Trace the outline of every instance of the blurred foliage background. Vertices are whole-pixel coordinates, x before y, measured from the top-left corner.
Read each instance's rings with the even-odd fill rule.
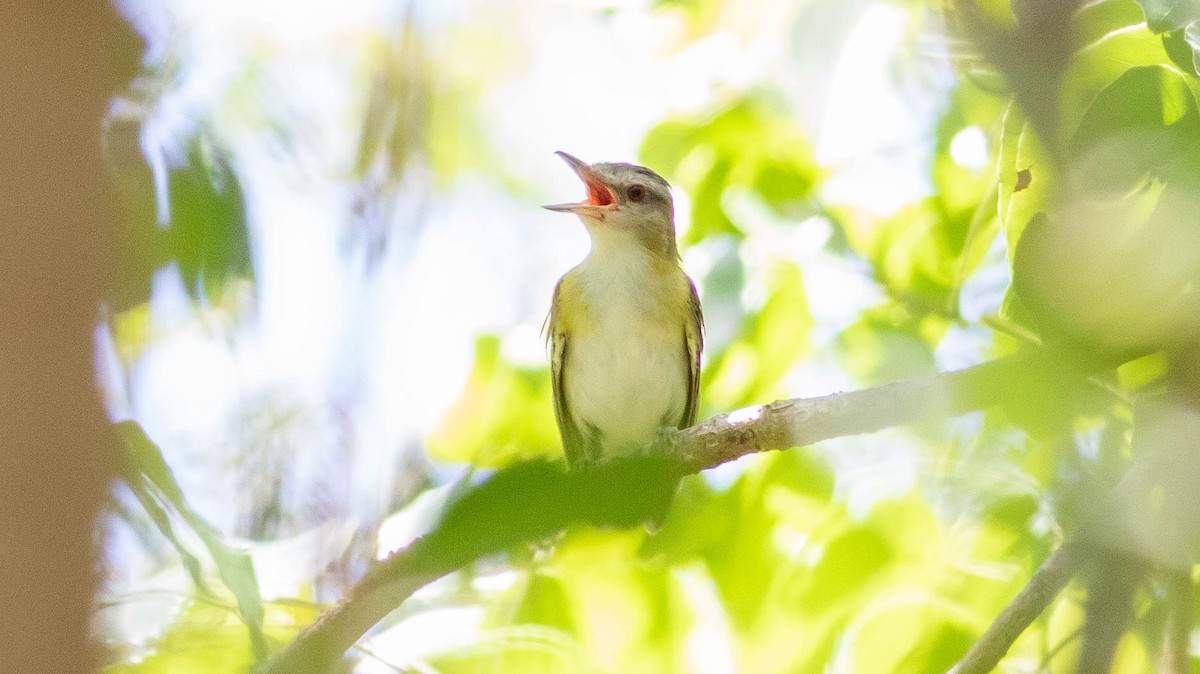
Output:
[[[247,671],[343,595],[373,560],[417,537],[472,472],[560,454],[540,329],[555,279],[587,253],[583,227],[537,208],[581,192],[552,152],[562,148],[589,161],[638,161],[673,182],[684,264],[699,286],[708,326],[700,417],[787,397],[822,395],[975,364],[1045,341],[1080,359],[1113,357],[1124,366],[1084,393],[911,426],[746,458],[686,479],[661,533],[574,527],[557,540],[486,559],[421,590],[350,652],[353,672],[942,672],[955,662],[1132,461],[1133,399],[1165,390],[1194,331],[1200,212],[1200,8],[1156,0],[1095,0],[1085,3],[721,0],[221,2],[123,0],[119,5],[145,43],[140,77],[115,99],[104,130],[105,152],[123,206],[121,255],[97,332],[98,376],[123,444],[122,472],[103,523],[104,585],[94,624],[110,673]],[[1085,593],[1074,585],[1016,643],[1000,672],[1067,672],[1078,657]],[[1113,671],[1157,671],[1168,604],[1154,580],[1142,584]]]

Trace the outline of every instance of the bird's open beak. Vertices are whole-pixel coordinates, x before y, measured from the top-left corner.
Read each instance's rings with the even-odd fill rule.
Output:
[[[603,219],[605,211],[617,210],[616,196],[615,191],[585,162],[565,152],[559,151],[555,153],[564,160],[585,183],[588,194],[586,201],[578,203],[547,205],[543,207],[549,210],[563,212],[570,212],[583,215],[590,215],[598,219]]]

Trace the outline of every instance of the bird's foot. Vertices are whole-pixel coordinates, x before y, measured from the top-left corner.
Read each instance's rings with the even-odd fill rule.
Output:
[[[677,440],[680,431],[670,426],[664,426],[657,429],[652,438],[642,449],[643,454],[649,456],[661,456],[670,454]]]

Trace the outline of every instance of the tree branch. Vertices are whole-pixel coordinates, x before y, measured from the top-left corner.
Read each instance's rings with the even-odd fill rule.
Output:
[[[1004,403],[1045,404],[1064,398],[1063,389],[1083,380],[1082,372],[1057,368],[1043,350],[1033,350],[959,371],[935,374],[862,390],[809,399],[792,399],[715,416],[676,434],[664,451],[605,462],[590,470],[566,472],[558,464],[531,462],[500,471],[453,504],[436,530],[389,557],[359,582],[346,599],[331,609],[267,664],[266,674],[321,672],[329,670],[355,641],[418,588],[480,557],[522,542],[545,539],[576,521],[633,527],[667,508],[677,476],[710,468],[751,453],[802,446],[837,437],[871,432],[901,424],[947,417]],[[1040,573],[1048,589],[1074,568],[1074,558],[1060,551]],[[1028,591],[1031,605],[1042,599],[1047,590]]]
[[[833,438],[873,432],[889,427],[923,420],[950,417],[1011,401],[1054,401],[1063,397],[1062,391],[1083,379],[1083,372],[1067,370],[1039,348],[1000,359],[962,370],[919,377],[867,389],[807,399],[791,399],[711,417],[679,433],[673,448],[688,473],[698,472],[755,452],[802,446]]]

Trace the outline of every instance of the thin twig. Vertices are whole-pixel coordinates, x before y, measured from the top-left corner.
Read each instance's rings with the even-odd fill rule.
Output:
[[[1043,564],[1014,600],[1008,605],[962,659],[950,670],[950,674],[985,674],[993,670],[1019,636],[1049,605],[1078,572],[1084,559],[1077,544],[1066,543],[1053,553]]]
[[[1135,593],[1146,576],[1147,562],[1139,556],[1114,549],[1093,547],[1089,564],[1086,611],[1082,646],[1079,660],[1075,669],[1076,674],[1105,674],[1110,672],[1120,638],[1125,633],[1132,618]]]
[[[1170,603],[1170,612],[1165,637],[1160,671],[1164,674],[1188,674],[1192,672],[1190,653],[1190,642],[1194,621],[1194,588],[1189,571],[1168,571],[1168,599]]]

